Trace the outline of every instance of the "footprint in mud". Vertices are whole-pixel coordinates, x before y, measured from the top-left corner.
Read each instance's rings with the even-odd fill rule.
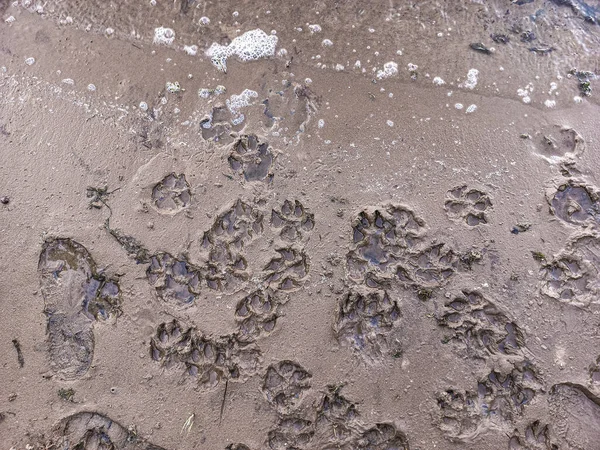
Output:
[[[443,243],[423,244],[425,233],[425,222],[406,207],[400,206],[389,206],[384,209],[366,210],[360,213],[353,225],[353,241],[346,258],[347,276],[354,282],[365,283],[369,288],[387,289],[394,280],[419,292],[429,291],[443,283],[454,274],[460,261],[457,254]]]
[[[279,210],[272,209],[270,225],[274,228],[280,230],[279,235],[284,241],[291,242],[295,242],[301,240],[305,234],[311,232],[315,225],[314,215],[308,212],[301,203],[297,199],[293,202],[286,199]]]
[[[600,221],[600,194],[596,188],[581,181],[571,179],[559,185],[556,189],[552,188],[547,191],[546,197],[550,207],[550,212],[564,222],[576,225],[582,225],[588,222],[596,222]]]
[[[437,401],[440,412],[438,427],[451,438],[463,441],[471,441],[484,431],[491,428],[502,428],[507,429],[513,426],[515,418],[522,414],[524,407],[532,402],[536,394],[542,387],[537,370],[528,360],[514,363],[514,367],[509,373],[503,374],[493,370],[488,376],[478,382],[476,393],[472,391],[463,392],[453,389],[449,389],[437,395]]]
[[[244,126],[243,123],[233,125],[232,120],[234,119],[229,110],[225,105],[216,105],[207,116],[200,121],[200,133],[205,140],[213,142],[221,146],[230,144],[234,141],[236,133],[242,130]]]
[[[388,356],[398,357],[401,353],[399,343],[391,342],[391,334],[401,317],[400,309],[396,300],[391,300],[387,292],[381,291],[362,293],[358,291],[352,291],[345,294],[341,299],[339,303],[334,329],[338,341],[350,346],[352,350],[369,362],[374,363]]]
[[[154,187],[152,191],[152,201],[159,212],[167,214],[174,214],[188,207],[191,201],[191,196],[190,187],[186,179],[184,174],[179,174],[171,173],[165,177],[158,183]]]
[[[541,285],[539,290],[542,294],[559,301],[579,307],[587,307],[592,303],[597,303],[597,294],[600,289],[600,235],[594,231],[586,231],[573,236],[564,249],[548,261],[544,260],[540,270]]]
[[[547,160],[552,163],[560,162],[566,159],[573,160],[583,154],[585,142],[583,138],[577,131],[572,128],[566,127],[562,127],[557,125],[546,127],[533,136],[533,142],[538,154]]]
[[[127,428],[106,416],[95,412],[80,412],[64,418],[56,428],[52,441],[44,448],[94,450],[163,450],[162,448],[151,444],[138,436],[134,428]]]
[[[449,340],[458,343],[461,350],[471,357],[485,359],[489,356],[499,354],[510,355],[518,353],[524,346],[524,339],[523,334],[519,327],[512,321],[492,302],[484,298],[482,294],[472,291],[462,291],[462,293],[446,304],[438,318],[438,324],[449,329],[453,333]]]
[[[249,277],[247,270],[248,265],[244,253],[244,247],[263,233],[263,215],[259,210],[238,199],[234,205],[218,216],[210,230],[204,233],[201,244],[202,249],[207,252],[206,279],[207,286],[214,290],[231,293],[240,290]]]
[[[305,449],[312,439],[314,434],[314,430],[312,422],[300,418],[292,417],[285,417],[280,420],[276,429],[269,431],[267,439],[268,448],[274,450],[295,450]]]
[[[268,183],[272,182],[274,176],[272,167],[275,157],[267,142],[261,142],[256,135],[242,135],[234,144],[228,160],[229,165],[232,171],[243,176],[246,181],[264,181]]]
[[[508,450],[559,450],[558,446],[551,437],[550,429],[548,425],[543,425],[538,419],[532,423],[528,424],[523,433],[518,433],[517,429],[509,441]]]
[[[281,414],[288,414],[298,408],[304,394],[311,386],[311,381],[312,375],[297,363],[287,360],[269,366],[263,380],[262,390],[268,402]]]
[[[360,428],[359,414],[355,403],[350,401],[341,394],[342,385],[336,386],[328,386],[320,401],[316,411],[315,430],[315,434],[318,442],[325,448],[346,448],[356,437]]]
[[[263,101],[264,107],[264,112],[263,123],[264,127],[274,132],[289,131],[288,138],[293,138],[298,136],[306,130],[306,126],[311,118],[317,111],[317,100],[315,95],[307,86],[293,82],[288,82],[282,89],[281,86],[270,88],[268,97]]]
[[[153,360],[159,363],[166,369],[176,369],[195,380],[201,388],[212,389],[224,382],[233,381],[243,381],[256,372],[260,362],[261,354],[258,348],[250,344],[240,342],[235,335],[229,335],[216,338],[207,337],[192,327],[185,327],[176,320],[159,324],[150,344],[150,355]]]
[[[600,398],[594,395],[585,387],[577,384],[567,383],[553,385],[550,391],[549,402],[551,414],[553,418],[552,423],[556,438],[561,448],[586,449],[596,449],[600,440]]]
[[[235,317],[239,328],[238,338],[244,342],[252,342],[262,335],[269,335],[275,328],[278,316],[278,311],[279,303],[274,294],[268,291],[259,290],[246,296],[238,303],[235,313]]]
[[[93,358],[94,346],[93,323],[99,320],[105,320],[120,314],[121,295],[117,281],[108,278],[97,269],[95,261],[84,246],[68,238],[48,239],[43,245],[38,264],[41,289],[45,304],[44,311],[47,317],[47,328],[51,366],[55,372],[65,379],[79,378],[89,370]]]
[[[475,226],[488,223],[488,213],[492,206],[492,203],[488,194],[482,191],[475,189],[469,189],[467,185],[464,185],[453,188],[447,192],[447,199],[444,204],[447,215],[453,220],[463,222],[472,227]]]
[[[264,269],[264,281],[270,288],[286,291],[292,291],[301,287],[307,278],[310,266],[308,258],[304,251],[292,247],[276,249],[278,256],[272,257]]]
[[[398,431],[394,425],[387,423],[380,423],[365,431],[352,448],[368,450],[409,450],[409,446],[408,441],[404,433]]]
[[[159,253],[152,256],[146,272],[147,278],[150,283],[155,289],[160,298],[167,302],[173,303],[177,305],[191,305],[196,301],[200,294],[202,277],[200,269],[194,266],[190,263],[182,259],[178,259],[167,253]]]

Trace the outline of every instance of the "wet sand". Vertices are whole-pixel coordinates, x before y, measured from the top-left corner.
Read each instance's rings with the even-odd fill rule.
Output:
[[[597,324],[600,256],[597,69],[600,29],[578,10],[552,2],[385,2],[317,2],[313,4],[160,2],[135,6],[98,2],[1,3],[0,58],[0,205],[3,278],[0,282],[0,448],[179,449],[600,449],[600,377]],[[278,38],[273,54],[244,62],[232,54],[224,67],[205,54],[213,42],[226,46],[236,37],[260,28],[267,42]],[[491,34],[507,36],[509,43],[495,42]],[[158,27],[173,29],[174,35],[158,33]]]

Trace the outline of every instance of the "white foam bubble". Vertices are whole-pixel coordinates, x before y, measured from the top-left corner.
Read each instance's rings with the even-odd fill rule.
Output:
[[[31,57],[29,57],[25,59],[25,64],[29,65],[33,65],[35,62],[35,58]]]
[[[312,24],[308,26],[311,33],[318,33],[322,31],[322,29],[320,25],[316,24]]]
[[[87,89],[92,92],[96,91],[96,86],[93,84],[88,84]]]
[[[394,122],[390,120],[386,120],[388,121],[386,122],[389,127],[393,127],[394,126]]]
[[[457,103],[453,106],[458,110],[462,110],[463,108],[463,104],[459,103]]]
[[[142,102],[139,103],[139,109],[143,111],[147,111],[148,109],[148,105],[147,103],[142,101]]]
[[[557,101],[548,99],[544,103],[547,108],[554,108],[556,106],[556,102]]]
[[[237,124],[244,120],[243,118],[243,114],[240,113],[240,109],[248,106],[252,104],[254,98],[258,98],[258,92],[248,89],[243,90],[239,95],[234,94],[228,99],[226,101],[226,105],[231,113],[234,117],[231,123]],[[233,121],[239,120],[241,115],[241,120],[236,123]]]
[[[210,24],[210,19],[208,17],[204,16],[199,19],[199,24],[202,25],[206,26]]]
[[[465,112],[468,114],[475,112],[477,109],[477,105],[473,104],[472,104],[468,106]]]
[[[154,44],[163,45],[170,45],[174,42],[175,38],[175,34],[174,30],[170,28],[166,28],[161,26],[162,27],[155,28],[154,33],[154,41],[153,39]]]
[[[459,85],[459,87],[463,87],[471,90],[475,88],[478,82],[478,78],[479,72],[478,70],[473,68],[468,71],[467,78],[464,82]]]
[[[233,39],[229,45],[225,46],[214,42],[207,51],[206,55],[211,58],[212,63],[221,71],[226,72],[227,66],[227,59],[232,56],[237,56],[238,59],[244,62],[257,60],[266,57],[274,56],[278,38],[276,35],[269,35],[260,29],[256,29],[247,32]]]
[[[440,77],[434,77],[433,82],[436,85],[440,86],[446,84],[444,80]]]
[[[325,125],[325,121],[323,119],[319,119],[317,124],[318,128],[323,128]]]
[[[322,42],[322,46],[325,47],[329,47],[333,46],[333,42],[329,39],[324,39]]]
[[[198,46],[197,45],[193,45],[187,46],[189,45],[184,45],[183,49],[187,54],[191,56],[195,56],[196,55],[198,50]]]
[[[392,61],[391,61],[384,63],[383,69],[378,71],[377,74],[377,78],[380,79],[388,78],[394,76],[398,74],[398,64]]]

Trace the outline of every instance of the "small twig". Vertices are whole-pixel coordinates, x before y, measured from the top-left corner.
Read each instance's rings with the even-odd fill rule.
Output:
[[[223,415],[225,404],[228,387],[228,378],[225,382],[225,387],[222,402],[220,411],[220,415],[219,424],[221,423]]]
[[[12,341],[17,353],[17,357],[20,368],[24,368],[24,359],[19,341],[16,338],[12,340]]]

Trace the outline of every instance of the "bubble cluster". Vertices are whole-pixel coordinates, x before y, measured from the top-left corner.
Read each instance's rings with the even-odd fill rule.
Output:
[[[256,29],[247,32],[232,40],[230,44],[226,46],[214,42],[207,51],[206,55],[211,58],[212,63],[221,71],[226,72],[227,68],[226,64],[229,57],[233,56],[237,56],[239,60],[244,62],[257,60],[264,57],[274,56],[278,38],[276,35],[269,35],[260,29]]]
[[[159,27],[154,29],[154,41],[153,39],[154,44],[163,45],[170,45],[174,42],[175,38],[175,33],[173,29],[163,27]]]
[[[398,64],[392,61],[388,61],[390,62],[385,63],[383,67],[383,70],[379,70],[377,73],[377,78],[380,79],[388,78],[398,74]]]

